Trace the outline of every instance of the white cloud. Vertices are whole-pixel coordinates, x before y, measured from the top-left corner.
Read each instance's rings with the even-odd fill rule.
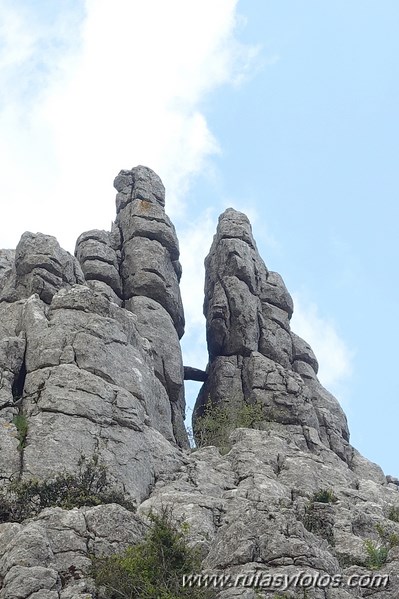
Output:
[[[319,370],[318,377],[321,382],[328,390],[340,395],[343,390],[343,383],[352,375],[352,362],[354,353],[340,336],[333,322],[320,314],[317,305],[304,299],[301,294],[293,294],[294,304],[294,312],[291,323],[292,330],[310,344],[319,362]]]
[[[183,361],[187,365],[204,369],[207,364],[208,358],[205,329],[205,317],[203,316],[204,284],[205,275],[204,260],[210,249],[218,218],[212,209],[207,209],[193,222],[188,225],[179,236],[181,251],[181,261],[183,269],[183,275],[181,281],[181,289],[186,321],[186,333],[182,340]]]
[[[2,215],[0,245],[14,247],[25,228],[53,234],[71,251],[77,235],[87,228],[108,228],[114,216],[112,180],[120,169],[145,163],[160,174],[167,188],[167,211],[173,217],[185,215],[183,198],[192,177],[206,168],[207,160],[219,151],[218,143],[210,130],[203,111],[203,101],[211,91],[224,84],[235,84],[246,72],[258,50],[240,44],[235,37],[237,23],[236,0],[145,0],[86,0],[84,20],[81,10],[74,13],[63,2],[52,24],[38,11],[21,13],[19,8],[0,0],[0,16],[5,17],[10,31],[0,57],[0,64],[6,64],[6,73],[0,80],[4,100],[0,108],[2,175],[0,182],[0,195],[5,198],[6,208]]]
[[[213,237],[216,231],[217,219],[214,210],[209,208],[205,211],[194,221],[187,225],[179,236],[179,240],[181,248],[181,261],[183,269],[183,275],[181,281],[181,290],[185,311],[186,317],[192,325],[203,325],[203,312],[202,307],[204,296],[204,279],[205,275],[204,260],[210,249]]]

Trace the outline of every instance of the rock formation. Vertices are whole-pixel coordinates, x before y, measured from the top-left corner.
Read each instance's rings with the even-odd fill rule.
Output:
[[[0,359],[2,372],[0,398],[2,430],[0,456],[2,476],[49,477],[60,467],[73,472],[81,455],[91,455],[96,450],[108,465],[116,482],[139,501],[146,497],[158,474],[182,463],[177,446],[187,446],[184,418],[183,366],[178,336],[183,332],[184,319],[178,284],[178,245],[174,229],[164,211],[159,178],[149,169],[139,167],[116,177],[118,218],[112,232],[91,231],[80,236],[77,243],[76,258],[60,248],[55,238],[41,234],[24,233],[14,253],[7,251],[2,253],[2,287],[0,299],[1,329]],[[20,412],[30,422],[25,447],[19,452],[13,419]],[[164,258],[158,267],[157,258],[160,254]]]
[[[313,450],[326,446],[349,464],[352,458],[346,418],[336,399],[321,386],[317,379],[318,363],[310,347],[300,338],[291,332],[289,322],[293,312],[293,302],[280,275],[267,269],[258,252],[247,216],[229,208],[220,217],[217,231],[209,254],[205,262],[206,271],[204,312],[206,317],[207,335],[210,360],[207,380],[201,391],[196,405],[195,414],[202,416],[208,403],[229,406],[237,411],[243,405],[261,404],[262,411],[261,427],[272,422],[283,424],[300,446]]]
[[[98,599],[90,573],[90,556],[109,555],[139,541],[144,536],[147,512],[172,506],[174,516],[189,523],[188,541],[201,550],[204,572],[232,577],[217,593],[217,599],[347,599],[372,596],[381,599],[396,599],[399,595],[399,481],[360,455],[350,444],[346,418],[336,399],[317,380],[317,361],[309,345],[290,330],[293,302],[280,276],[268,270],[259,255],[247,216],[230,209],[222,215],[206,264],[205,303],[209,364],[206,371],[183,365],[179,340],[184,333],[184,317],[179,288],[181,272],[176,231],[165,213],[165,191],[159,177],[146,167],[121,172],[115,180],[117,216],[110,232],[94,230],[83,233],[77,240],[75,257],[63,250],[52,236],[25,233],[15,250],[0,250],[0,522],[2,517],[1,493],[16,481],[52,481],[58,472],[76,474],[84,460],[95,459],[103,465],[114,488],[131,500],[137,509],[133,512],[117,502],[69,509],[51,506],[26,519],[0,523],[0,599]],[[268,575],[301,575],[342,576],[342,585],[286,588],[253,584]],[[195,408],[194,429],[199,448],[190,452],[184,425],[184,378],[204,381]],[[389,585],[373,588],[346,585],[347,577],[373,575],[390,576]],[[206,432],[216,443],[205,447],[203,431],[212,419],[215,426]],[[383,557],[377,565],[369,556],[372,550]],[[219,427],[228,443],[220,444]]]

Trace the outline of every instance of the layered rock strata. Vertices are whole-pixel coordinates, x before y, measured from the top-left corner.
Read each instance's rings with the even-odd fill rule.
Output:
[[[204,308],[209,354],[208,377],[201,390],[195,407],[194,430],[196,430],[196,417],[202,417],[208,406],[217,405],[232,411],[239,411],[245,405],[261,407],[261,414],[257,426],[264,429],[272,422],[288,427],[292,436],[300,446],[318,453],[322,445],[332,449],[341,459],[350,464],[352,455],[346,418],[337,400],[317,380],[318,363],[309,345],[290,330],[290,321],[293,311],[293,302],[280,275],[267,269],[257,250],[248,218],[243,214],[229,208],[220,216],[216,234],[205,262],[205,297]]]
[[[77,240],[75,254],[79,261],[88,285],[94,290],[103,293],[107,298],[135,315],[137,330],[149,341],[154,360],[156,376],[163,386],[169,398],[175,438],[180,446],[188,446],[184,422],[185,412],[183,364],[179,340],[184,332],[184,315],[179,285],[182,270],[179,260],[179,246],[174,226],[165,212],[165,190],[161,180],[152,170],[141,165],[129,171],[123,169],[115,179],[114,184],[117,191],[116,202],[117,216],[111,232],[94,230],[83,233]]]

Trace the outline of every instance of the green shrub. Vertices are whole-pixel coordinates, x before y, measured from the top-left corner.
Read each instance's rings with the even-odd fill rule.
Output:
[[[379,569],[386,563],[389,550],[394,547],[399,546],[399,536],[395,533],[391,533],[380,524],[376,524],[376,530],[380,539],[380,543],[376,543],[369,539],[365,541],[365,547],[368,557],[365,565],[371,569]]]
[[[92,558],[92,574],[101,598],[112,599],[178,599],[182,598],[203,599],[215,597],[211,590],[196,588],[184,588],[182,584],[183,574],[199,573],[201,562],[198,553],[189,547],[185,535],[184,527],[178,527],[172,517],[172,511],[165,507],[160,514],[150,513],[151,526],[144,540],[134,546],[129,547],[123,553],[104,558]]]
[[[368,557],[366,562],[366,566],[371,569],[380,569],[386,562],[388,554],[389,549],[384,545],[378,545],[372,540],[369,539],[365,541],[365,547]]]
[[[14,521],[19,522],[25,519],[36,515],[43,509],[56,506],[66,509],[84,506],[92,506],[110,503],[117,503],[131,510],[135,509],[133,503],[128,500],[124,494],[117,490],[111,489],[107,476],[107,470],[104,464],[99,463],[98,455],[94,455],[89,461],[82,455],[79,461],[79,471],[77,475],[70,474],[65,472],[57,474],[54,479],[43,481],[32,479],[12,482],[5,491],[0,491],[0,522]]]
[[[399,507],[397,506],[391,506],[391,507],[388,514],[388,519],[390,519],[391,521],[398,522],[399,524]]]
[[[331,489],[320,489],[313,494],[312,499],[313,502],[328,503],[336,503],[338,499],[337,498],[334,493]]]
[[[244,403],[238,406],[233,404],[216,404],[210,399],[204,409],[204,413],[195,419],[195,438],[197,446],[202,447],[210,445],[215,445],[220,449],[221,453],[227,453],[230,449],[229,436],[232,431],[237,428],[255,428],[264,420],[263,405],[258,402],[251,404]]]
[[[25,448],[27,435],[29,426],[27,418],[24,414],[20,413],[13,418],[12,422],[16,426],[18,434],[19,444],[18,448],[20,452]]]

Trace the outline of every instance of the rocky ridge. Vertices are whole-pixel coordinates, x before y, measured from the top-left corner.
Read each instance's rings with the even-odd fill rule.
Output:
[[[184,332],[184,316],[179,287],[181,270],[176,232],[165,212],[165,191],[159,176],[142,166],[121,173],[115,178],[117,216],[110,232],[94,230],[80,234],[73,257],[48,235],[25,233],[15,250],[0,251],[0,485],[6,489],[12,480],[48,480],[60,471],[75,473],[82,457],[96,456],[106,466],[111,482],[137,505],[135,513],[115,503],[70,509],[48,508],[25,521],[0,523],[0,599],[93,599],[97,596],[90,575],[90,555],[109,555],[143,538],[148,510],[172,506],[174,515],[189,523],[188,541],[202,550],[204,572],[228,575],[293,575],[366,576],[372,574],[365,544],[388,549],[386,559],[376,574],[390,576],[389,586],[379,588],[339,587],[268,589],[241,584],[218,590],[218,599],[270,597],[334,599],[374,596],[380,599],[399,597],[399,524],[393,515],[399,513],[398,481],[364,458],[350,445],[347,421],[338,401],[317,381],[317,361],[309,345],[290,330],[293,303],[281,277],[268,269],[259,255],[247,217],[231,208],[222,213],[206,265],[204,314],[206,321],[209,362],[206,373],[183,365],[179,340]],[[222,421],[229,439],[226,449],[208,445],[190,452],[185,429],[184,377],[204,381],[195,406],[194,431],[201,446],[204,419],[217,413],[236,414],[256,406],[256,417],[248,429],[235,420]],[[16,415],[28,423],[23,438]]]

